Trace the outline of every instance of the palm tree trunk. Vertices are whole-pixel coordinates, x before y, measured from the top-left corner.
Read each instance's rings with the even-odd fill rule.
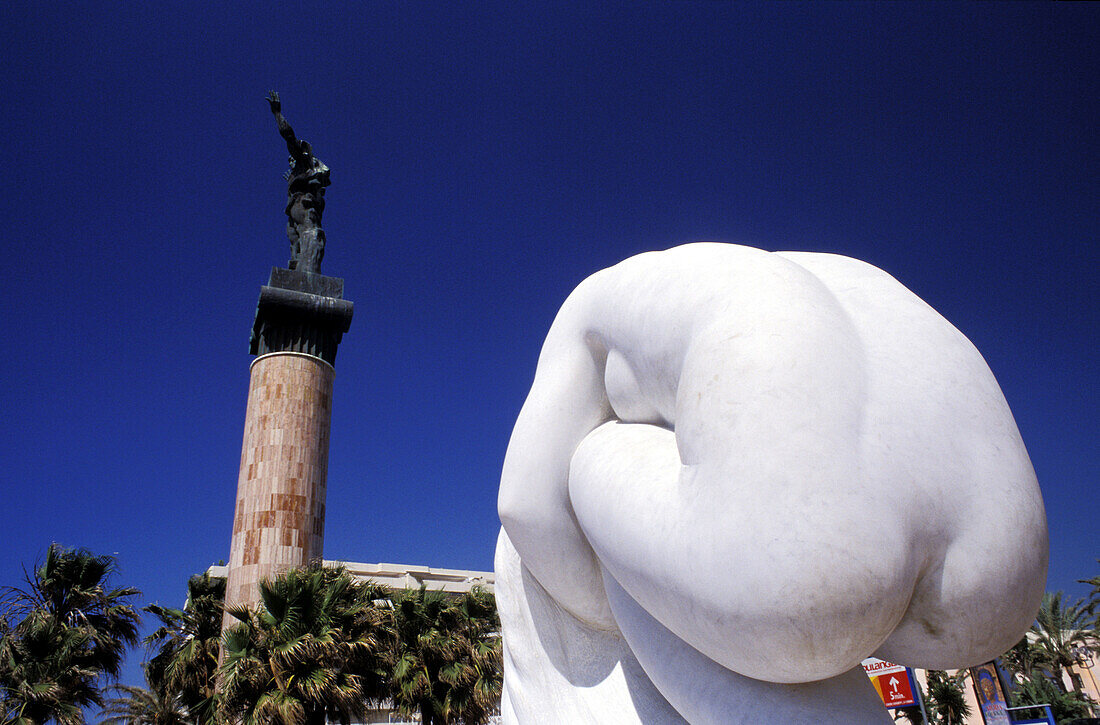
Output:
[[[1070,684],[1067,688],[1066,682],[1065,684],[1066,671],[1061,665],[1055,664],[1054,666],[1056,682],[1060,689],[1064,692],[1068,693],[1076,690],[1075,684],[1076,684],[1072,676],[1070,678]]]

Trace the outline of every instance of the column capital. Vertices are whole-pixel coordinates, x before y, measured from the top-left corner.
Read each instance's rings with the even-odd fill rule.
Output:
[[[349,328],[353,313],[353,303],[343,299],[343,279],[293,270],[273,268],[267,285],[261,288],[250,341],[250,354],[261,355],[274,352],[295,352],[312,355],[334,365],[338,345]]]

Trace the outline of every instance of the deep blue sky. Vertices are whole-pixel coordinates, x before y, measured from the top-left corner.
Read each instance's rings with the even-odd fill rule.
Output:
[[[338,355],[330,464],[326,557],[478,569],[492,567],[497,480],[510,429],[530,383],[542,339],[561,300],[587,275],[634,253],[702,239],[848,254],[886,269],[945,315],[983,351],[1015,414],[1043,488],[1052,533],[1049,587],[1085,593],[1073,580],[1099,573],[1097,232],[1100,220],[1099,96],[1100,10],[1091,5],[939,4],[498,3],[252,4],[75,4],[15,2],[0,12],[0,97],[8,182],[1,201],[8,259],[0,297],[8,347],[2,390],[5,425],[0,447],[4,521],[0,584],[14,583],[51,541],[119,555],[122,579],[141,588],[150,602],[181,603],[187,576],[227,556],[248,381],[248,338],[259,287],[289,255],[284,226],[286,152],[262,97],[270,87],[281,91],[287,118],[331,168],[324,272],[343,277],[357,313]]]

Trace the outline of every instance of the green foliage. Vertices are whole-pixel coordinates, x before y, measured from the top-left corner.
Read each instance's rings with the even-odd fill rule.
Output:
[[[929,718],[928,725],[962,725],[972,711],[965,701],[965,682],[968,676],[965,671],[959,671],[953,676],[943,671],[931,670],[927,674],[927,690],[922,689],[919,682],[914,682],[918,695],[924,703]],[[902,719],[912,725],[925,725],[919,705],[904,708],[898,708],[895,712],[895,720]]]
[[[162,626],[145,639],[145,644],[157,652],[146,664],[146,673],[150,686],[159,700],[176,701],[196,725],[204,725],[215,721],[215,688],[220,646],[226,580],[203,574],[192,576],[188,583],[187,602],[182,610],[153,605],[144,608],[159,619]]]
[[[1066,669],[1075,663],[1079,649],[1094,643],[1095,631],[1095,619],[1092,607],[1083,600],[1067,603],[1062,592],[1045,594],[1035,621],[1026,636],[1001,658],[1002,664],[1016,675],[1010,685],[1010,698],[1015,706],[1049,704],[1057,722],[1090,716],[1095,705],[1082,693],[1066,687],[1064,676]],[[1085,583],[1097,584],[1092,580],[1084,580]]]
[[[928,686],[926,706],[930,718],[941,725],[964,725],[971,709],[965,700],[964,683],[967,677],[966,671],[961,671],[953,676],[938,670],[931,670],[927,672]]]
[[[1093,631],[1094,637],[1099,636],[1097,630],[1100,629],[1100,612],[1100,574],[1088,579],[1078,580],[1078,582],[1090,585],[1092,588],[1089,595],[1089,601],[1087,608],[1089,615],[1093,617],[1090,627]],[[1097,563],[1100,564],[1100,559],[1097,559]]]
[[[456,597],[422,588],[394,594],[394,615],[397,638],[394,646],[391,697],[402,714],[411,717],[419,716],[423,725],[480,725],[488,720],[499,700],[502,681],[499,624],[493,595],[478,588]]]
[[[384,654],[393,636],[387,627],[387,610],[374,602],[388,595],[376,585],[359,583],[343,569],[314,568],[292,570],[260,585],[261,606],[232,608],[227,612],[238,621],[224,635],[225,660],[219,672],[223,684],[217,710],[224,720],[252,725],[322,725],[329,718],[345,724],[363,715],[367,702],[381,698],[386,677]]]
[[[1075,692],[1067,692],[1048,677],[1038,672],[1033,672],[1031,676],[1015,682],[1010,695],[1015,706],[1049,704],[1056,721],[1060,723],[1075,718],[1090,717],[1090,701],[1084,696]]]
[[[86,550],[69,550],[51,544],[43,564],[26,577],[25,587],[4,589],[4,612],[0,626],[0,722],[32,725],[52,720],[62,725],[78,725],[84,722],[83,708],[102,704],[101,688],[107,681],[117,679],[126,648],[137,643],[140,618],[129,599],[141,593],[133,588],[106,588],[116,565],[111,556],[97,556]]]
[[[896,708],[893,713],[895,721],[903,720],[911,725],[927,725],[921,711],[920,704],[901,708]],[[921,687],[919,681],[914,677],[912,683],[915,689],[915,693],[920,701],[927,703],[927,695]]]
[[[212,725],[228,722],[244,725],[321,725],[327,721],[349,723],[363,715],[368,705],[391,697],[406,714],[420,716],[425,725],[482,725],[495,710],[501,693],[501,653],[498,618],[492,594],[478,589],[457,597],[422,589],[393,595],[383,587],[358,582],[343,569],[317,568],[294,570],[261,585],[261,605],[227,612],[237,622],[221,636],[225,582],[202,574],[188,581],[188,601],[181,610],[152,604],[146,608],[161,624],[145,641],[150,653],[145,669],[148,688],[117,686],[106,701],[101,688],[116,678],[127,647],[136,644],[139,617],[130,599],[140,593],[132,588],[107,589],[115,560],[51,546],[44,564],[28,576],[25,588],[5,590],[0,618],[0,718],[2,725],[84,725],[84,708],[99,706],[108,725]],[[225,655],[221,668],[217,665],[223,641]]]
[[[1026,635],[1008,651],[999,658],[1001,665],[1008,671],[1021,676],[1027,676],[1038,669],[1040,656]]]
[[[290,571],[261,586],[262,606],[229,610],[238,623],[225,632],[218,715],[226,721],[276,725],[323,723],[326,717],[346,723],[362,715],[368,703],[390,698],[403,714],[420,718],[425,725],[480,725],[486,722],[499,702],[502,681],[499,624],[493,595],[478,588],[457,596],[421,589],[392,593],[375,585],[356,582],[345,570],[314,568]]]
[[[192,725],[194,721],[188,718],[188,714],[178,697],[162,690],[120,685],[113,689],[124,696],[107,699],[101,712],[105,716],[100,725]]]
[[[1063,601],[1064,593],[1060,592],[1045,594],[1035,621],[1031,628],[1031,645],[1036,665],[1053,674],[1055,683],[1062,684],[1064,670],[1075,663],[1077,649],[1089,644],[1092,623],[1087,606],[1083,600],[1069,603]]]

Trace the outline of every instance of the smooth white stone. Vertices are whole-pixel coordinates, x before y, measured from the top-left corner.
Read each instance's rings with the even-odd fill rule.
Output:
[[[519,416],[506,454],[498,505],[504,529],[498,547],[497,582],[506,654],[505,709],[507,722],[675,722],[670,705],[690,722],[822,721],[822,712],[837,713],[836,722],[879,722],[858,663],[871,654],[913,667],[952,668],[988,661],[1016,642],[1035,613],[1045,582],[1047,543],[1045,515],[1031,464],[1003,395],[979,352],[954,327],[889,275],[865,263],[836,255],[766,252],[742,246],[704,243],[633,257],[586,280],[567,299],[548,333],[528,399]]]

